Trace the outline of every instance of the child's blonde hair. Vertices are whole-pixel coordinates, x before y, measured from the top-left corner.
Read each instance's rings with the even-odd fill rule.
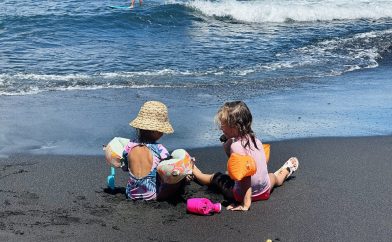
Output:
[[[255,139],[255,135],[251,127],[252,123],[252,115],[249,109],[246,104],[242,101],[234,101],[230,102],[226,102],[218,111],[215,117],[215,121],[219,126],[226,125],[230,127],[235,127],[238,129],[240,137],[245,138],[246,142],[242,144],[244,148],[249,147],[250,149],[250,143],[249,138],[250,138],[255,147],[258,149]]]

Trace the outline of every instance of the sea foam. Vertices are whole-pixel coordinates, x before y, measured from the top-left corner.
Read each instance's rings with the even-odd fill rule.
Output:
[[[270,0],[248,1],[237,1],[233,0],[215,1],[196,0],[187,3],[186,5],[198,11],[207,16],[220,17],[228,17],[241,22],[254,22],[258,23],[269,22],[282,22],[291,21],[304,22],[319,21],[342,20],[369,19],[392,18],[392,1],[375,0],[371,1],[355,0],[350,1],[344,0],[315,1],[311,0],[294,1],[290,0],[268,1]]]

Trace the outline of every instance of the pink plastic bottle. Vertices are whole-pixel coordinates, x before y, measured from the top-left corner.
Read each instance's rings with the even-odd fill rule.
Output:
[[[191,213],[199,214],[204,215],[210,215],[214,213],[219,213],[221,210],[221,204],[219,203],[212,203],[209,199],[205,198],[191,198],[187,200],[187,211]]]

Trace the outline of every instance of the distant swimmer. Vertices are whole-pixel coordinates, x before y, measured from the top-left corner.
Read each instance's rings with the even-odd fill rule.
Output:
[[[130,8],[134,8],[134,6],[135,0],[131,0],[131,4]],[[142,2],[144,1],[140,0],[139,1],[139,5],[142,6]]]

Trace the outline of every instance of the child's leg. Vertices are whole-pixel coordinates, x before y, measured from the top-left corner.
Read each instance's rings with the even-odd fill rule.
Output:
[[[197,180],[197,181],[203,185],[207,185],[207,186],[211,184],[212,179],[214,175],[215,174],[205,174],[202,172],[194,165],[192,172],[192,173]]]
[[[286,178],[286,177],[288,173],[288,171],[286,175],[284,175],[284,174],[276,176],[274,173],[268,173],[271,184],[271,189],[278,186],[281,186]]]
[[[271,184],[271,188],[278,186],[281,186],[283,183],[293,171],[297,170],[299,164],[298,163],[298,159],[294,157],[292,157],[278,170],[274,173],[270,173],[268,174],[270,179]],[[291,165],[288,168],[287,164],[290,163],[289,165]]]
[[[195,182],[199,184],[200,185],[206,185],[212,190],[218,193],[220,193],[224,196],[226,200],[230,201],[234,201],[234,192],[233,194],[234,181],[227,175],[219,172],[212,174],[205,174],[199,170],[196,166],[194,166],[192,171],[195,179]]]
[[[227,175],[219,172],[212,174],[205,174],[200,171],[195,165],[193,169],[193,174],[195,178],[195,182],[199,184],[200,185],[206,185],[212,190],[223,195],[226,200],[230,201],[234,201],[234,192],[233,194],[234,181]]]

